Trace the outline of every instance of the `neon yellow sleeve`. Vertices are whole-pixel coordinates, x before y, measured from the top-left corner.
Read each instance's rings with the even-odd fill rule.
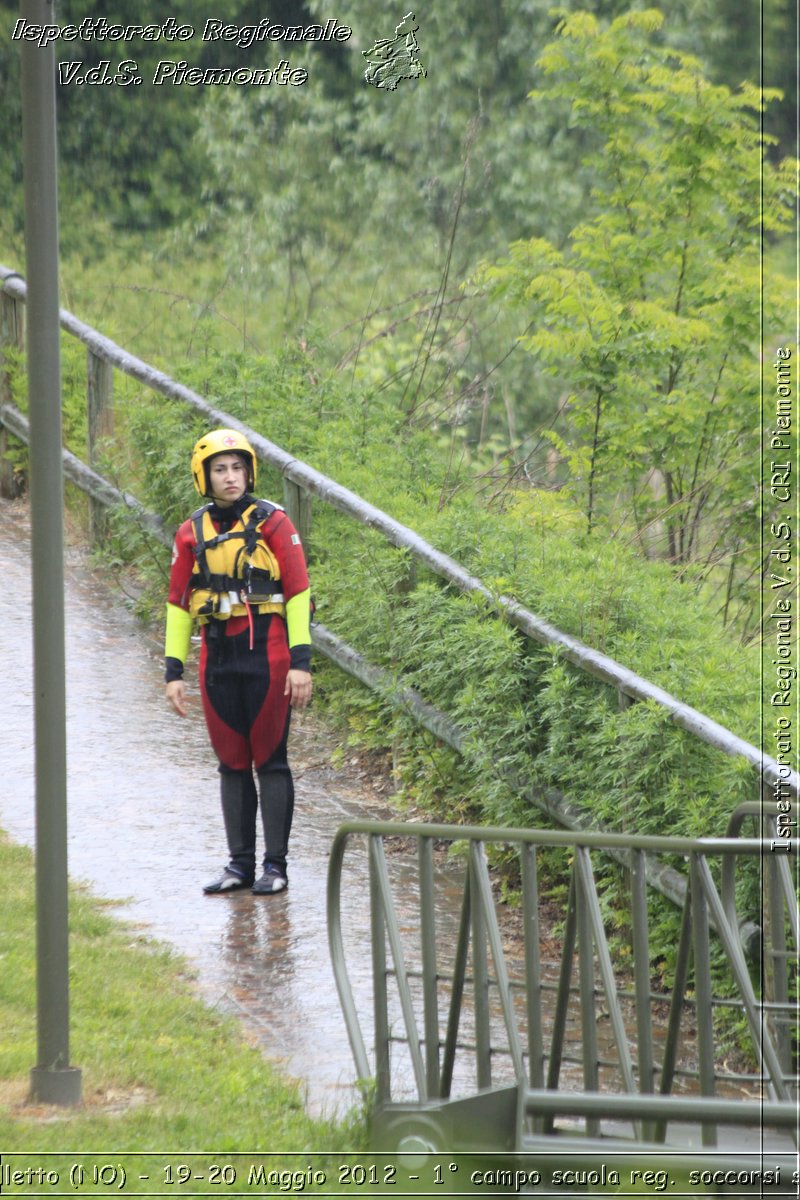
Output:
[[[311,644],[310,625],[310,588],[306,588],[292,597],[285,605],[288,639],[290,648],[299,645],[307,645]]]
[[[188,657],[192,625],[192,617],[188,612],[179,606],[167,603],[166,612],[165,656],[177,659],[185,663]]]

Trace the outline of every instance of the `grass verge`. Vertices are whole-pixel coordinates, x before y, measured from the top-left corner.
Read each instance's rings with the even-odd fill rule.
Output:
[[[300,1087],[286,1080],[247,1039],[237,1021],[208,1008],[195,993],[187,963],[177,954],[103,911],[103,904],[82,888],[72,887],[70,902],[70,1007],[71,1057],[82,1072],[83,1101],[73,1109],[33,1104],[28,1097],[30,1068],[36,1063],[36,995],[34,866],[31,851],[14,844],[0,831],[0,930],[0,1145],[5,1155],[68,1151],[187,1153],[195,1151],[285,1153],[290,1166],[297,1152],[358,1150],[366,1134],[356,1120],[342,1125],[314,1120],[305,1113]]]

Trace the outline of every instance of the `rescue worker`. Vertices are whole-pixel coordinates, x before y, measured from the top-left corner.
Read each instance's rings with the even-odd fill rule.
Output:
[[[190,467],[196,491],[208,501],[178,528],[174,545],[166,618],[165,673],[167,700],[179,717],[188,714],[184,674],[193,620],[199,621],[201,636],[199,679],[203,708],[211,744],[219,760],[222,811],[229,852],[228,866],[202,890],[209,895],[248,888],[258,895],[277,894],[288,887],[287,853],[294,806],[293,780],[286,756],[291,708],[304,709],[311,699],[310,593],[304,553],[298,534],[281,506],[255,499],[256,457],[247,439],[235,429],[219,429],[201,438],[194,447]],[[256,879],[256,831],[259,800],[264,839],[263,873]]]

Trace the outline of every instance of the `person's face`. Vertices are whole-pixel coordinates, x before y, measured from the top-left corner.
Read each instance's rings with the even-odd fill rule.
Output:
[[[229,506],[241,497],[246,490],[248,481],[248,468],[246,462],[236,453],[224,453],[215,456],[209,464],[208,473],[212,498],[222,507]]]

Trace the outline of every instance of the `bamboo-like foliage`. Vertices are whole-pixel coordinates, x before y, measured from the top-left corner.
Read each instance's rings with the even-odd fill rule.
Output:
[[[792,164],[767,162],[757,114],[776,95],[745,84],[737,91],[710,83],[699,60],[660,44],[661,14],[653,10],[622,15],[605,29],[587,12],[566,17],[539,60],[546,82],[535,94],[536,104],[569,103],[572,123],[600,137],[601,148],[587,157],[599,210],[574,227],[564,250],[541,238],[513,243],[506,261],[484,267],[480,277],[532,319],[522,344],[568,391],[566,425],[549,436],[561,457],[590,531],[626,530],[644,548],[697,575],[724,566],[740,599],[760,569],[759,542],[762,515],[757,476],[761,432],[758,416],[760,330],[778,340],[789,318],[770,290],[761,288],[761,235],[785,232],[791,221]]]

